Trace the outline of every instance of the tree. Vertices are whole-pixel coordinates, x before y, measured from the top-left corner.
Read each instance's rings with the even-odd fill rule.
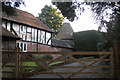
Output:
[[[61,11],[62,15],[68,19],[70,21],[74,21],[75,18],[78,18],[76,14],[76,11],[75,10],[77,9],[81,11],[79,12],[84,11],[84,8],[79,6],[84,3],[78,3],[77,1],[75,2],[66,2],[62,1],[64,2],[53,2],[53,5],[57,5],[55,6]]]
[[[100,30],[104,27],[105,28],[107,32],[104,33],[105,36],[107,40],[106,44],[110,47],[114,45],[114,42],[118,41],[116,42],[120,41],[120,32],[119,34],[120,30],[120,26],[119,28],[120,22],[119,24],[120,18],[120,2],[103,2],[99,3],[101,2],[97,2],[95,3],[89,3],[92,8],[91,8],[93,12],[97,13],[96,14],[95,18],[100,20],[101,24],[100,23],[99,30]],[[106,20],[105,18],[107,15],[109,20]],[[109,11],[107,10],[111,10],[111,14]]]
[[[18,2],[11,1],[9,2],[2,2],[2,11],[6,13],[8,14],[6,15],[12,16],[17,15],[15,9],[16,8],[20,7],[21,4],[25,5],[25,2],[21,0]]]
[[[76,9],[80,9],[80,15],[82,10],[83,11],[85,10],[81,8],[84,8],[80,6],[84,4],[86,5],[90,5],[91,6],[91,10],[96,14],[95,17],[95,19],[100,21],[101,24],[100,25],[98,29],[100,30],[104,27],[105,28],[107,32],[104,33],[105,37],[106,37],[107,41],[108,44],[112,44],[116,41],[120,41],[120,25],[119,27],[120,23],[120,1],[118,2],[79,2],[75,1],[77,2],[59,2],[61,3],[55,2],[52,4],[56,5],[61,11],[61,13],[64,13],[63,16],[67,17],[68,20],[73,21],[74,21],[75,17],[77,16],[75,12]],[[70,13],[71,15],[75,15],[74,17],[72,16],[70,17],[69,13],[66,11],[69,10],[72,9],[70,10],[74,12]],[[104,19],[106,18],[106,17],[107,16],[109,20]],[[73,6],[76,8],[71,8]],[[111,9],[111,13],[109,13],[110,11]],[[65,7],[65,8],[62,7],[66,6]],[[111,46],[113,45],[108,45]],[[69,5],[70,4],[72,5]]]
[[[50,28],[54,30],[55,33],[58,32],[62,25],[62,22],[64,22],[64,16],[63,18],[60,14],[60,12],[58,12],[56,8],[54,8],[51,6],[45,5],[45,6],[41,11],[43,12],[39,13],[39,16],[37,18],[39,19],[44,23]]]
[[[54,2],[53,5],[57,5],[56,6],[61,12],[64,17],[68,17],[66,18],[70,20],[70,21],[74,21],[74,18],[77,17],[75,12],[76,6],[75,4],[74,6],[72,2]]]

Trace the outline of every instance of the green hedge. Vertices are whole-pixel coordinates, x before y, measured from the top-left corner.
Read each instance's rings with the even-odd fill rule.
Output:
[[[75,51],[97,51],[98,45],[98,43],[103,43],[105,40],[102,34],[102,33],[99,32],[94,30],[91,30],[87,31],[77,32],[73,34],[73,38]]]

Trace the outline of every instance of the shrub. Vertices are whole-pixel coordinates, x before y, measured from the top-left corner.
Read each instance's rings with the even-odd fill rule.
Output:
[[[105,41],[103,36],[102,33],[99,32],[94,30],[88,30],[90,31],[86,31],[78,32],[73,34],[73,39],[74,43],[75,51],[97,51],[98,49],[98,45],[99,43],[103,43]]]
[[[102,49],[101,45],[99,45],[99,44],[104,42],[105,40],[103,34],[97,31],[93,30],[89,30],[87,31],[77,32],[73,34],[73,38],[75,51],[99,51],[97,50],[101,51]],[[78,58],[76,59],[83,57],[89,57],[89,55],[73,55],[73,57]],[[93,56],[96,57],[100,57],[98,56]]]

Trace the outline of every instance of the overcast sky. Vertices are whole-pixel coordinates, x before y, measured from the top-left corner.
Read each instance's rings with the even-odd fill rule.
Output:
[[[75,32],[89,30],[98,30],[98,26],[99,25],[95,24],[95,21],[92,16],[92,12],[88,9],[89,7],[90,6],[86,6],[86,9],[84,13],[82,13],[82,15],[78,18],[80,19],[73,21],[75,22],[70,22],[67,20],[65,20],[65,22],[69,22],[71,25],[74,31]],[[41,9],[45,7],[44,6],[47,4],[48,5],[52,5],[51,0],[25,0],[25,2],[26,6],[24,6],[22,5],[20,9],[28,12],[34,15],[35,17],[38,16],[38,13],[41,13]],[[54,5],[53,7],[55,7]]]

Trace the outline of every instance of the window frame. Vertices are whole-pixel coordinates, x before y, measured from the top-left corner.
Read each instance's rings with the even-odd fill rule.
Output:
[[[32,41],[32,37],[31,39],[32,35],[32,28],[27,26],[26,31],[26,41]],[[27,30],[30,29],[30,31]],[[29,40],[28,38],[29,36]]]
[[[19,45],[19,49],[20,48],[22,52],[27,52],[27,43],[25,42],[17,42],[16,45],[17,49]],[[25,48],[26,47],[26,50],[24,50]],[[25,45],[26,43],[26,46]],[[21,47],[21,45],[22,45],[22,46]]]

